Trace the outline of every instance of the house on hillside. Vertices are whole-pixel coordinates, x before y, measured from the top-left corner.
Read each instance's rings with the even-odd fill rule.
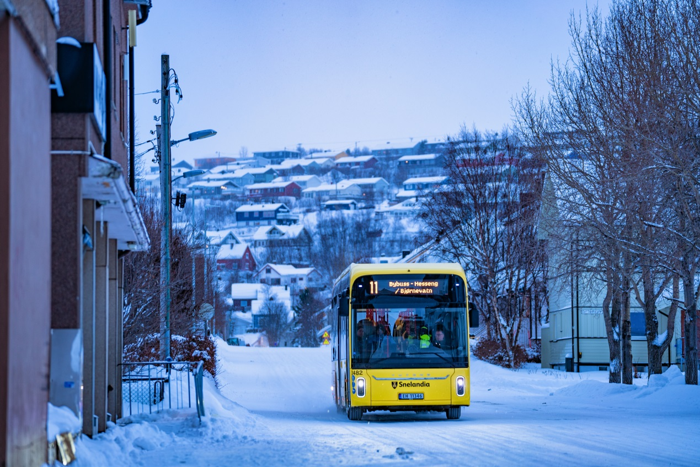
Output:
[[[326,183],[313,187],[307,188],[302,191],[303,198],[308,199],[316,199],[322,201],[330,199],[360,199],[362,196],[362,189],[357,185],[344,183],[342,181],[336,184],[330,184]]]
[[[302,155],[297,151],[288,150],[284,149],[285,150],[265,151],[253,152],[253,157],[257,160],[261,161],[261,165],[265,165],[269,164],[274,165],[280,164],[283,160],[290,159],[299,159]],[[262,162],[266,162],[266,164],[262,164]]]
[[[416,147],[421,143],[403,142],[393,142],[388,141],[371,149],[372,155],[376,156],[378,159],[387,158],[399,157],[407,155],[416,154]]]
[[[220,247],[228,245],[235,246],[244,243],[232,230],[209,230],[205,232],[206,238],[208,244],[213,246]]]
[[[196,169],[208,170],[214,167],[227,164],[232,163],[236,161],[236,159],[231,157],[208,157],[204,158],[198,158],[194,160]]]
[[[336,160],[336,167],[339,169],[368,169],[374,167],[378,161],[376,157],[372,155],[368,155],[364,156],[349,156]]]
[[[283,304],[288,314],[289,319],[293,319],[292,300],[289,287],[279,286],[270,286],[266,284],[258,283],[253,284],[243,283],[235,283],[231,285],[232,311],[243,312],[252,312],[253,318],[251,329],[248,331],[255,331],[260,329],[262,320],[267,316],[265,306],[267,302],[274,301]]]
[[[251,184],[255,183],[255,176],[246,169],[239,169],[232,172],[227,170],[216,173],[207,173],[202,176],[202,181],[216,181],[221,182],[230,181],[240,187],[244,187]]]
[[[358,178],[341,181],[339,184],[355,185],[359,187],[361,191],[360,198],[364,200],[378,200],[385,197],[390,184],[382,177],[372,177],[370,178]]]
[[[266,167],[240,169],[242,173],[247,173],[253,175],[253,183],[266,183],[270,182],[274,179],[280,175],[272,168],[268,166],[264,166]]]
[[[296,223],[287,206],[281,203],[274,203],[272,204],[254,204],[241,206],[235,211],[236,217],[236,223],[238,227],[244,227]]]
[[[312,240],[311,236],[303,225],[293,225],[289,226],[281,225],[276,225],[272,226],[260,226],[253,236],[253,246],[258,247],[284,247],[307,246],[311,244]]]
[[[409,198],[391,206],[379,208],[375,209],[375,216],[379,219],[394,217],[401,218],[416,218],[421,208],[421,202],[416,198]]]
[[[277,182],[288,181],[295,182],[302,190],[307,188],[319,186],[323,183],[320,178],[315,175],[300,175],[298,176],[278,177],[273,180],[273,182]]]
[[[322,275],[314,268],[297,268],[291,265],[272,264],[268,263],[259,269],[253,279],[262,284],[289,287],[291,291],[292,296],[297,296],[303,288],[308,288],[312,290],[318,290],[322,284]]]
[[[433,177],[420,177],[410,178],[404,181],[402,185],[402,189],[397,192],[396,199],[405,199],[415,197],[419,197],[427,195],[440,186],[449,183],[449,178],[446,176],[435,176]]]
[[[326,150],[324,151],[318,151],[308,154],[306,158],[311,158],[316,159],[321,158],[325,158],[329,159],[333,161],[346,157],[351,156],[344,151],[332,150]]]
[[[244,243],[232,244],[220,246],[216,254],[216,262],[218,270],[237,271],[245,271],[252,272],[257,270],[257,262],[248,244]]]
[[[350,211],[358,209],[358,203],[354,200],[330,200],[323,203],[322,208],[325,211],[341,211],[350,210]]]
[[[280,182],[258,183],[246,186],[245,189],[245,196],[249,199],[253,200],[270,201],[278,200],[280,198],[286,197],[301,198],[301,188],[297,183],[290,181],[282,181]]]
[[[190,184],[186,187],[190,190],[191,195],[197,198],[235,198],[241,195],[243,190],[232,181],[198,181]]]
[[[418,174],[435,173],[441,171],[443,166],[443,157],[439,154],[424,154],[422,155],[406,155],[398,159],[398,166],[399,168],[407,171],[412,174]]]

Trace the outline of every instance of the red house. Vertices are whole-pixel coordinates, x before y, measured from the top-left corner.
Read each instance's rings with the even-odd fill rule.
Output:
[[[297,183],[290,181],[283,181],[279,182],[259,183],[246,186],[246,195],[249,199],[262,200],[275,200],[281,197],[293,197],[297,199],[301,197],[301,188]]]
[[[257,263],[253,254],[247,244],[243,243],[239,244],[232,244],[222,246],[217,253],[216,260],[218,270],[227,270],[232,271],[236,270],[243,271],[255,271],[257,267]]]

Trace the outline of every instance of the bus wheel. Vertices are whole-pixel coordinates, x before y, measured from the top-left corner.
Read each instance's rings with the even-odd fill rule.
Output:
[[[349,407],[348,410],[347,414],[349,419],[353,421],[357,421],[362,419],[363,411],[361,407]]]
[[[446,410],[447,418],[448,419],[459,419],[461,416],[461,408],[462,407],[459,406],[455,407],[451,407]]]

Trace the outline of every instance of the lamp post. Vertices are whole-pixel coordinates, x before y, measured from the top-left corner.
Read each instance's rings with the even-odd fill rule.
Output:
[[[161,340],[161,356],[166,360],[171,360],[171,324],[170,319],[171,297],[170,285],[171,281],[171,248],[172,200],[171,159],[170,152],[171,146],[187,140],[192,141],[213,136],[217,133],[212,130],[207,130],[191,133],[186,138],[176,141],[170,141],[170,105],[171,69],[168,55],[164,53],[161,57],[161,112],[159,137],[160,141],[161,195],[163,222],[161,234],[160,289]],[[196,176],[202,173],[198,169],[183,173],[182,177]],[[179,93],[176,79],[174,85]]]

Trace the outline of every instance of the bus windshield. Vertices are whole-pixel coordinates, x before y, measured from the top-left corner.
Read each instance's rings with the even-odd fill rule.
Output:
[[[466,367],[468,363],[468,339],[465,306],[403,307],[377,308],[360,306],[352,310],[353,327],[354,333],[352,343],[352,366],[357,369],[424,368]]]

